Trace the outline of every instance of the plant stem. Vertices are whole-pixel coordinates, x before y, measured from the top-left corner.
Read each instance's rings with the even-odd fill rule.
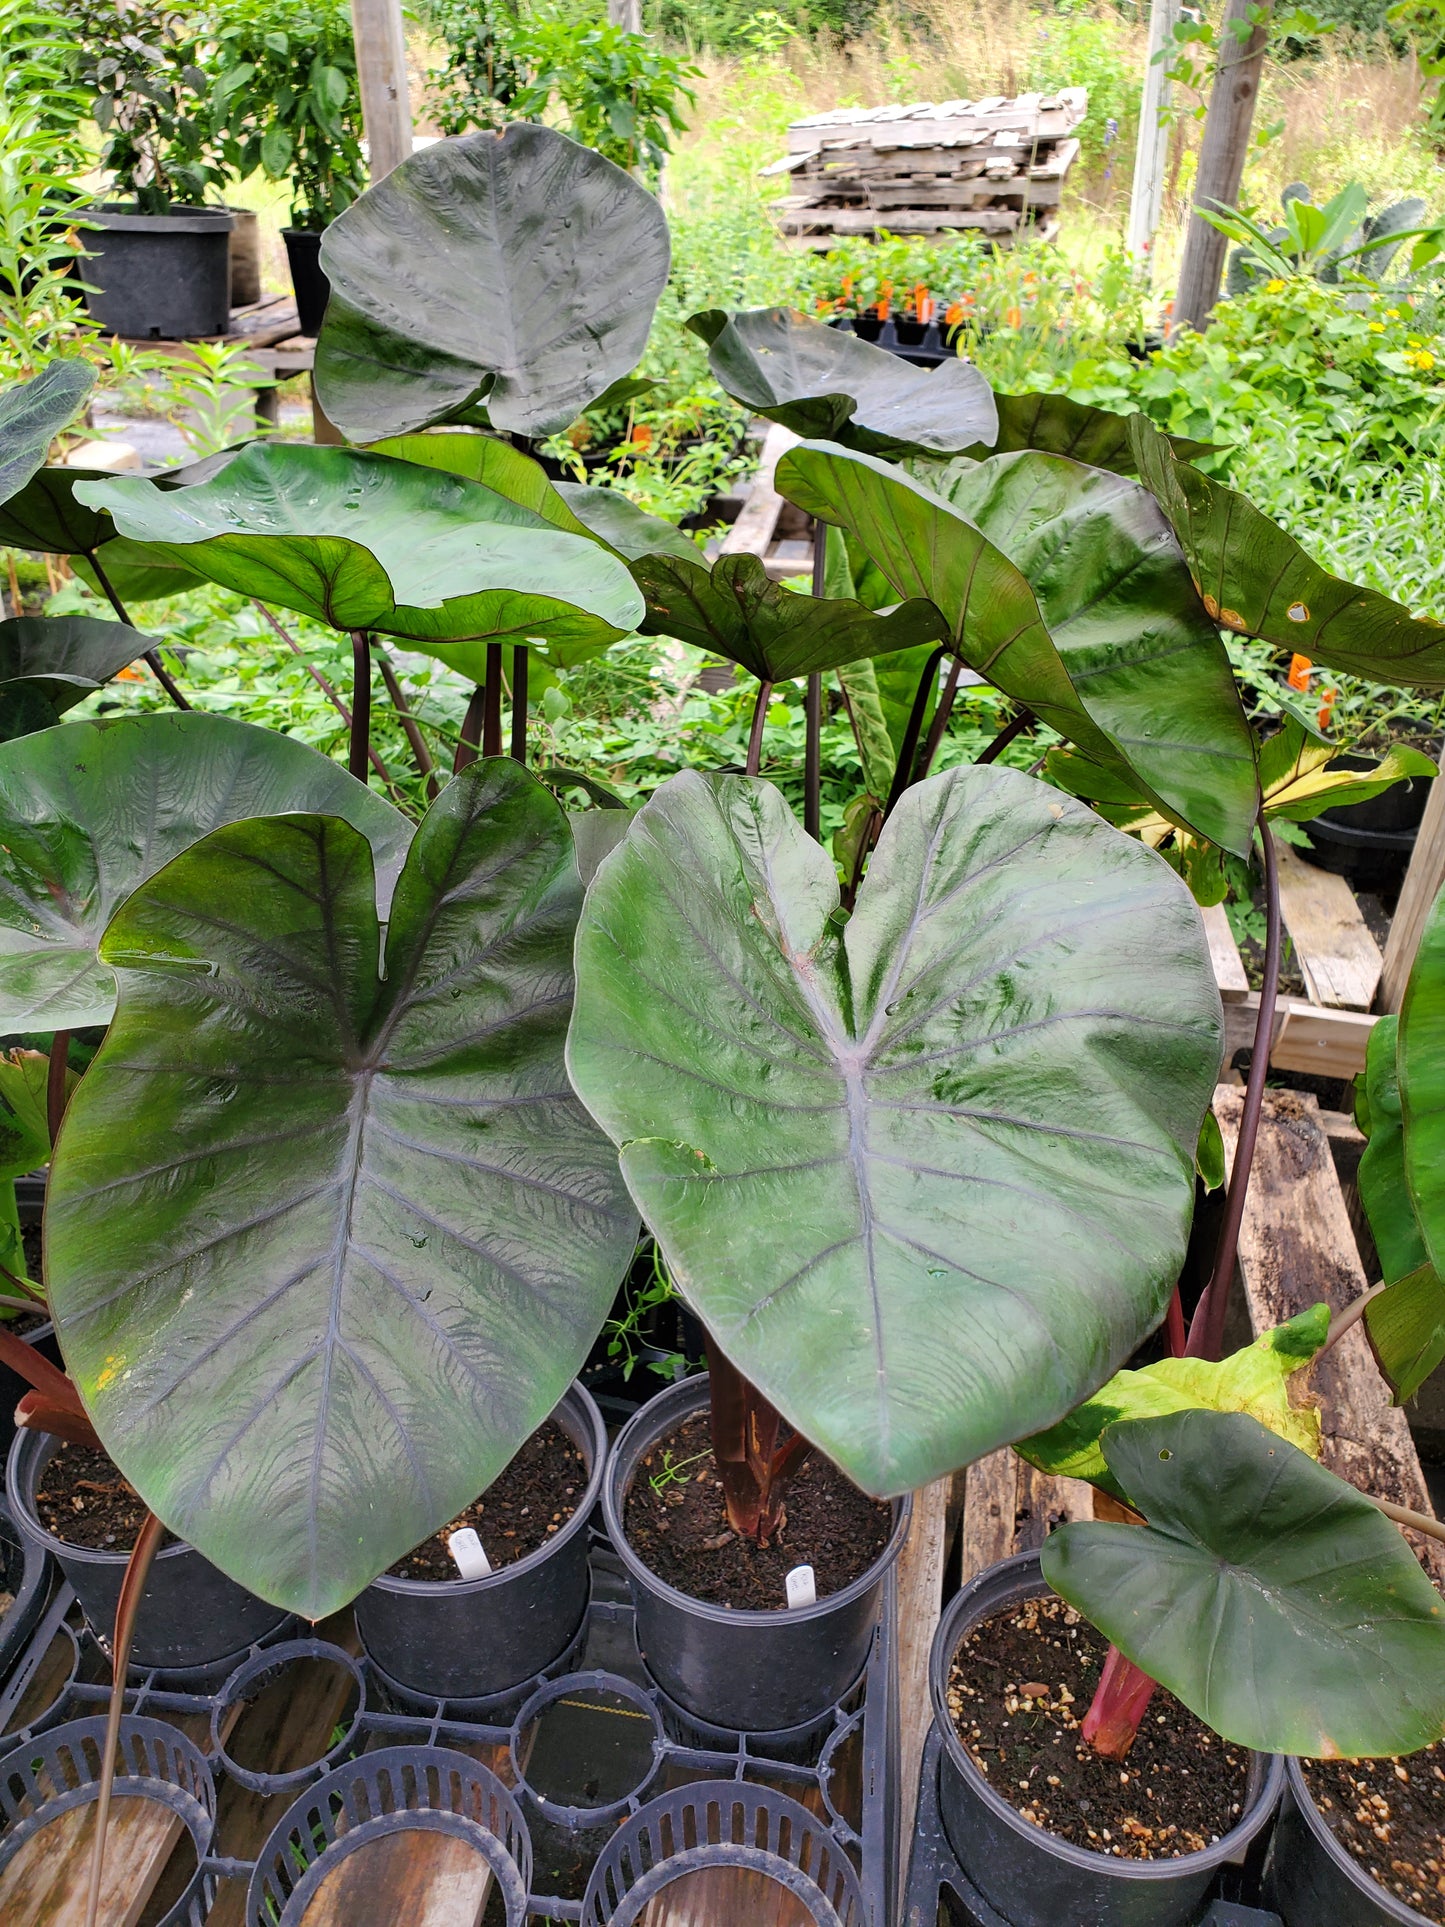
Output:
[[[1116,1761],[1124,1759],[1131,1748],[1157,1683],[1114,1647],[1110,1646],[1098,1687],[1081,1727],[1081,1736],[1098,1757]]]
[[[1215,1360],[1220,1357],[1248,1184],[1256,1142],[1267,1073],[1277,995],[1282,938],[1282,925],[1274,841],[1267,823],[1261,818],[1259,827],[1264,856],[1267,909],[1267,932],[1263,980],[1251,1063],[1214,1272],[1191,1321],[1186,1356]]]
[[[1441,1541],[1445,1541],[1445,1524],[1433,1517],[1380,1498],[1372,1494],[1364,1494],[1382,1513],[1400,1526],[1409,1528]]]
[[[453,773],[457,774],[477,760],[483,733],[483,719],[486,700],[486,685],[477,685],[474,689],[464,716],[460,738],[454,754]]]
[[[990,764],[995,761],[1015,738],[1031,725],[1034,719],[1033,712],[1026,707],[1005,726],[998,733],[975,760],[975,767]]]
[[[868,853],[876,839],[883,821],[883,815],[878,809],[870,811],[859,840],[851,875],[841,900],[842,907],[851,912],[856,902]]]
[[[1332,1317],[1323,1346],[1317,1357],[1330,1348],[1362,1319],[1369,1303],[1389,1288],[1383,1280],[1372,1286]]]
[[[763,733],[766,715],[773,687],[772,681],[760,681],[754,709],[744,772],[749,776],[758,776],[760,769]]]
[[[117,1606],[113,1639],[112,1662],[113,1677],[108,1712],[104,1755],[98,1797],[86,1912],[86,1927],[97,1927],[107,1832],[125,1692],[125,1682],[136,1619],[149,1572],[165,1530],[159,1518],[148,1512],[128,1561]]]
[[[821,755],[822,677],[818,672],[807,677],[805,700],[804,828],[814,840],[821,842]]]
[[[409,744],[417,771],[423,781],[429,801],[434,801],[440,792],[434,772],[434,763],[422,732],[409,707],[409,702],[396,674],[388,653],[384,648],[377,648],[375,653],[389,698]]]
[[[502,704],[502,643],[488,643],[487,648],[487,672],[484,693],[482,731],[482,755],[489,757],[501,756],[502,752],[501,710]]]
[[[353,713],[328,679],[315,668],[295,640],[266,606],[255,598],[251,598],[253,605],[298,659],[315,684],[332,705],[348,732],[353,729]],[[386,787],[395,793],[396,788],[383,761],[375,749],[368,746],[368,754],[371,765]]]
[[[52,1152],[59,1135],[67,1103],[66,1085],[71,1034],[69,1030],[60,1030],[53,1034],[47,1073],[47,1122]]]
[[[710,1341],[707,1350],[710,1396],[710,1424],[713,1452],[722,1485],[729,1524],[738,1535],[767,1545],[785,1523],[784,1493],[787,1482],[800,1468],[812,1448],[801,1435],[793,1433],[779,1446],[781,1415]]]
[[[885,822],[909,785],[929,696],[935,683],[939,666],[945,654],[949,653],[948,645],[939,645],[929,656],[919,681],[898,757],[893,781],[883,814]]]
[[[370,744],[371,668],[369,638],[364,630],[352,631],[353,663],[352,719],[350,742],[349,766],[351,774],[364,784],[367,778]]]
[[[920,781],[926,778],[945,734],[955,702],[963,666],[961,658],[953,657],[926,739],[914,765],[913,780]]]
[[[513,647],[512,710],[510,756],[525,767],[527,759],[529,653],[527,645]]]
[[[163,665],[157,648],[144,651],[144,659],[159,683],[177,708],[188,711],[192,706]],[[101,564],[97,551],[91,550],[86,553],[98,581],[118,619],[129,627],[134,627],[122,603]]]

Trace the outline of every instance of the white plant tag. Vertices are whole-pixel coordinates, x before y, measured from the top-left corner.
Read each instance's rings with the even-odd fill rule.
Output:
[[[789,1609],[813,1606],[816,1602],[815,1574],[811,1565],[803,1564],[791,1570],[785,1580],[787,1605]]]
[[[491,1575],[492,1569],[476,1530],[467,1526],[449,1536],[448,1547],[461,1577],[467,1580],[481,1579]]]

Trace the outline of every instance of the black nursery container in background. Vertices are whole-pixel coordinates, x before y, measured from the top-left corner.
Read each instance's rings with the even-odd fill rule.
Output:
[[[1122,1860],[1078,1847],[1030,1823],[985,1780],[960,1740],[948,1706],[949,1674],[956,1651],[975,1626],[1001,1612],[1047,1592],[1036,1551],[1005,1560],[972,1578],[955,1598],[938,1627],[929,1661],[934,1724],[943,1743],[939,1766],[939,1806],[946,1837],[964,1872],[1012,1927],[1154,1927],[1194,1927],[1220,1866],[1238,1859],[1272,1817],[1284,1782],[1284,1761],[1256,1754],[1251,1764],[1245,1808],[1238,1825],[1204,1851],[1175,1859]],[[1310,1927],[1326,1927],[1323,1916]]]
[[[382,1575],[361,1594],[355,1605],[357,1624],[367,1653],[393,1682],[421,1696],[458,1701],[492,1700],[530,1683],[564,1654],[582,1626],[589,1598],[588,1528],[602,1485],[606,1460],[606,1431],[596,1404],[579,1384],[565,1396],[551,1417],[584,1456],[588,1480],[570,1520],[531,1554],[478,1580],[425,1581]]]
[[[162,214],[144,214],[131,207],[108,203],[88,211],[84,279],[91,291],[86,294],[87,310],[106,332],[129,340],[179,340],[226,334],[230,316],[230,239],[236,218],[227,208],[180,207]]]
[[[279,1629],[290,1615],[246,1591],[185,1543],[176,1541],[158,1551],[141,1601],[132,1650],[133,1665],[188,1671],[207,1668],[229,1659]],[[71,1545],[44,1527],[36,1510],[36,1496],[44,1470],[57,1448],[56,1438],[38,1431],[24,1431],[12,1442],[7,1467],[7,1501],[10,1514],[26,1542],[51,1555],[73,1588],[93,1630],[109,1643],[129,1555],[128,1550],[108,1551]]]
[[[852,1583],[810,1607],[769,1611],[729,1609],[692,1598],[663,1581],[644,1564],[627,1539],[623,1519],[628,1490],[646,1453],[709,1403],[707,1378],[691,1378],[667,1388],[637,1413],[616,1440],[602,1494],[608,1535],[625,1566],[636,1611],[638,1645],[650,1675],[685,1713],[732,1732],[779,1733],[822,1718],[845,1696],[863,1671],[880,1611],[884,1585],[906,1538],[912,1508],[909,1497],[896,1502],[892,1534],[878,1560]]]
[[[330,291],[330,283],[320,264],[321,229],[289,227],[282,230],[296,303],[299,331],[304,336],[313,337],[319,334],[325,313]]]

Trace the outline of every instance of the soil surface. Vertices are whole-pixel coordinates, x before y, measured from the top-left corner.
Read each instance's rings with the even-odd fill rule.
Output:
[[[148,1512],[143,1502],[103,1451],[63,1442],[45,1467],[37,1493],[36,1508],[43,1526],[70,1545],[125,1554],[132,1549]],[[168,1533],[161,1545],[176,1543]]]
[[[1145,1860],[1176,1858],[1203,1850],[1238,1824],[1244,1808],[1249,1754],[1223,1742],[1162,1688],[1156,1690],[1125,1761],[1102,1761],[1082,1740],[1079,1730],[1095,1692],[1108,1643],[1063,1600],[1049,1594],[995,1616],[972,1631],[953,1661],[948,1694],[950,1711],[962,1742],[995,1791],[1032,1823],[1059,1839],[1108,1856]]]
[[[1407,1758],[1302,1762],[1306,1783],[1321,1814],[1342,1847],[1381,1887],[1432,1922],[1445,1923],[1445,1745],[1444,1741]]]
[[[641,1560],[661,1579],[694,1599],[742,1610],[786,1610],[786,1574],[801,1563],[813,1566],[818,1599],[842,1590],[877,1561],[893,1530],[892,1505],[867,1498],[835,1465],[815,1451],[787,1486],[785,1523],[776,1540],[765,1548],[729,1530],[706,1414],[701,1413],[655,1445],[641,1463],[625,1500],[624,1522],[627,1538]]]
[[[536,1550],[574,1515],[587,1484],[586,1460],[559,1426],[549,1419],[534,1433],[490,1487],[459,1516],[388,1569],[389,1576],[426,1581],[455,1581],[460,1574],[446,1542],[452,1533],[468,1526],[476,1530],[493,1570],[516,1562]]]

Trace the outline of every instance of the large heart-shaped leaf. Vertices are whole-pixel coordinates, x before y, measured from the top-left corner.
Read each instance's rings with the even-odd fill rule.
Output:
[[[1199,802],[1208,820],[1234,835],[1238,822],[1180,772],[1179,759],[1152,755],[1145,737],[1143,762],[1166,780],[1168,799],[1156,789],[1106,725],[1134,713],[1142,731],[1160,708],[1149,679],[1134,676],[1126,660],[1127,645],[1140,646],[1137,630],[1120,640],[1117,668],[1096,700],[1084,657],[1080,663],[1082,688],[1076,688],[1025,575],[994,542],[934,490],[879,459],[822,443],[803,443],[790,450],[777,465],[777,486],[782,493],[808,511],[845,527],[872,555],[900,595],[930,599],[946,618],[954,647],[970,667],[1077,744],[1097,762],[1145,788],[1156,808],[1188,824],[1185,808]]]
[[[79,484],[113,479],[107,471],[57,466],[39,468],[0,508],[0,543],[33,551],[60,554],[81,554],[92,550],[115,535],[114,525],[107,513],[76,501],[74,490]]]
[[[668,225],[656,200],[621,168],[550,128],[513,122],[499,135],[487,131],[440,141],[411,156],[332,222],[322,238],[321,263],[332,289],[316,353],[316,392],[329,418],[352,440],[372,441],[459,417],[480,403],[497,429],[539,436],[565,427],[640,359],[669,265]]]
[[[1245,1412],[1314,1458],[1320,1457],[1321,1432],[1319,1414],[1306,1398],[1295,1404],[1289,1381],[1315,1357],[1327,1339],[1331,1311],[1323,1302],[1260,1334],[1250,1345],[1219,1361],[1188,1357],[1166,1357],[1142,1368],[1123,1370],[1050,1430],[1017,1443],[1018,1454],[1050,1475],[1075,1477],[1094,1483],[1121,1498],[1126,1496],[1111,1472],[1101,1442],[1106,1429],[1117,1422],[1196,1409]]]
[[[71,422],[84,403],[95,381],[95,371],[91,364],[73,357],[54,360],[31,380],[11,386],[0,396],[0,503],[17,493],[44,463],[52,440]]]
[[[992,389],[973,365],[955,358],[933,371],[919,369],[885,350],[787,308],[727,312],[713,310],[694,315],[687,325],[708,343],[710,366],[717,381],[734,400],[806,437],[830,440],[880,454],[957,454],[980,442],[992,446],[999,427]]]
[[[85,485],[81,499],[109,510],[122,534],[146,543],[179,547],[186,565],[230,588],[349,630],[371,629],[419,644],[543,640],[604,645],[632,629],[643,613],[642,600],[622,563],[594,541],[556,528],[530,509],[479,483],[368,451],[274,443],[252,445],[206,484],[170,492],[137,480]]]
[[[1368,1499],[1246,1415],[1193,1411],[1110,1426],[1102,1438],[1111,1472],[1148,1525],[1067,1524],[1049,1535],[1041,1553],[1045,1578],[1127,1656],[1228,1741],[1256,1750],[1324,1757],[1412,1753],[1445,1735],[1445,1606],[1398,1531]]]
[[[563,1058],[580,887],[564,813],[537,781],[508,759],[487,759],[450,783],[415,834],[383,937],[367,841],[336,817],[305,815],[241,823],[216,832],[139,887],[109,926],[101,953],[121,976],[118,1015],[66,1118],[47,1204],[47,1278],[64,1356],[107,1449],[153,1510],[244,1586],[313,1620],[335,1609],[485,1488],[564,1393],[599,1329],[634,1246],[636,1226],[610,1147],[568,1090]]]
[[[906,603],[883,616],[854,601],[800,595],[771,580],[758,557],[741,553],[720,557],[710,570],[702,558],[646,557],[633,564],[633,574],[648,601],[643,633],[669,636],[737,662],[761,681],[780,681],[945,638],[947,630],[937,610],[925,600]]]
[[[147,651],[152,641],[127,625],[86,617],[41,618],[21,617],[0,622],[0,741],[54,724],[58,717]]]
[[[352,823],[369,839],[387,885],[398,869],[411,831],[407,819],[330,760],[290,737],[228,719],[192,711],[69,723],[0,747],[0,1031],[49,1030],[108,1022],[114,1007],[114,975],[96,956],[107,920],[137,885],[189,845],[220,825],[260,814],[324,809]]]
[[[1332,576],[1247,498],[1177,458],[1167,439],[1141,417],[1132,417],[1129,425],[1142,479],[1157,497],[1181,544],[1207,610],[1228,630],[1258,637],[1346,673],[1403,687],[1445,687],[1445,623],[1411,613],[1378,592]]]
[[[1247,853],[1259,803],[1253,742],[1219,631],[1199,601],[1178,543],[1152,494],[1133,480],[1059,456],[1024,451],[951,467],[933,478],[930,485],[1005,553],[1029,581],[1056,648],[1085,707],[1147,785],[1185,823],[1237,855]]]
[[[1427,916],[1400,1012],[1397,1055],[1398,1087],[1403,1119],[1403,1157],[1407,1183],[1425,1250],[1437,1273],[1445,1276],[1445,894],[1442,890]]]
[[[730,1358],[798,1428],[872,1493],[897,1494],[1055,1421],[1107,1378],[1163,1314],[1182,1257],[1192,1205],[1195,1142],[1220,1061],[1221,1013],[1198,911],[1168,867],[1078,805],[1016,771],[959,767],[910,788],[887,823],[850,919],[841,919],[836,871],[769,784],[684,772],[659,789],[592,882],[577,938],[578,991],[568,1055],[574,1087],[622,1152],[622,1171],[686,1299]]]

